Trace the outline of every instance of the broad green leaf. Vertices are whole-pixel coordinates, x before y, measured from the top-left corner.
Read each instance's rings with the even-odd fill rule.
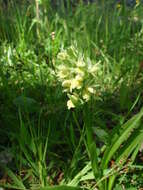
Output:
[[[104,154],[101,164],[102,169],[105,169],[108,165],[109,162],[112,157],[122,144],[125,140],[126,141],[135,128],[138,127],[139,123],[140,120],[143,114],[143,108],[141,111],[129,120],[120,128],[122,128],[122,132],[121,130],[119,137],[118,135],[118,138],[115,138],[111,145],[107,148]]]
[[[137,132],[139,133],[134,133],[130,138],[128,141],[128,143],[122,148],[117,157],[116,163],[119,163],[120,161],[120,165],[121,169],[122,167],[126,162],[131,154],[132,153],[131,159],[131,163],[129,164],[133,163],[139,150],[139,149],[141,142],[142,138],[143,140],[143,131],[142,133],[139,129]],[[116,175],[111,176],[109,180],[108,188],[109,190],[113,188],[112,187],[114,183],[115,179],[118,174],[114,174]]]
[[[123,146],[119,152],[117,159],[116,163],[117,161],[118,163],[121,159],[122,161],[122,165],[125,161],[126,162],[127,159],[132,152],[137,146],[138,145],[140,145],[141,141],[143,138],[143,132],[142,134],[141,130],[137,130],[139,131],[135,131],[132,136],[128,139],[128,143]]]

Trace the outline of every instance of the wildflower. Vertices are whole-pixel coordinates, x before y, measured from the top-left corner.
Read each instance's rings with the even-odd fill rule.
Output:
[[[85,67],[85,61],[84,63],[83,59],[79,59],[76,64],[77,64],[78,67]]]
[[[63,79],[67,77],[68,73],[64,70],[60,71],[59,71],[57,75],[60,79]]]
[[[60,79],[64,79],[67,75],[62,71],[59,71],[57,75]]]
[[[67,70],[67,67],[64,65],[60,65],[56,68],[58,68],[58,70]]]
[[[75,108],[75,106],[77,103],[79,99],[78,95],[75,93],[71,95],[69,94],[68,93],[68,97],[71,99],[67,101],[67,105],[68,109]]]
[[[94,89],[91,87],[89,87],[87,88],[88,92],[89,92],[93,94],[94,93]]]
[[[85,73],[82,69],[78,68],[75,68],[75,72],[79,75],[83,77],[85,74]]]
[[[65,88],[70,88],[71,84],[71,80],[65,80],[64,82],[63,80],[62,86]]]
[[[89,88],[86,88],[83,92],[82,96],[83,98],[86,102],[90,100],[91,94],[95,93],[94,92],[94,89],[91,87],[87,87]]]
[[[69,100],[68,99],[67,104],[68,109],[75,108],[75,106],[71,100]]]
[[[59,71],[57,75],[60,79],[63,79],[67,77],[69,73],[69,69],[65,66],[63,65],[59,65],[61,66],[58,66]]]
[[[57,57],[58,61],[57,64],[61,63],[61,65],[56,66],[58,79],[61,83],[63,88],[63,92],[67,92],[66,93],[69,98],[68,102],[67,100],[67,105],[68,109],[74,108],[79,105],[81,105],[90,100],[91,96],[95,93],[95,89],[98,81],[98,77],[102,74],[102,68],[101,70],[100,60],[99,62],[95,64],[88,58],[87,57],[86,62],[84,56],[77,51],[77,50],[78,49],[73,46],[70,47],[65,50],[64,50],[59,53]]]
[[[62,60],[62,61],[67,59],[68,57],[67,51],[65,50],[64,50],[58,54],[57,58],[60,60]]]
[[[76,75],[75,79],[81,82],[83,81],[83,77],[79,76],[81,75]]]
[[[82,98],[83,96],[83,98],[86,102],[90,100],[90,96],[89,92],[85,91],[83,94]]]
[[[81,80],[77,80],[77,78],[73,79],[71,81],[70,91],[72,92],[73,89],[80,89],[82,86],[82,81]]]

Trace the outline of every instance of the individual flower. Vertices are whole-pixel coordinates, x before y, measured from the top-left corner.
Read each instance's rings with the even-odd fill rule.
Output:
[[[91,94],[93,94],[95,92],[93,88],[91,87],[87,87],[89,88],[86,88],[83,92],[82,96],[83,98],[86,102],[90,100]]]
[[[58,69],[57,75],[59,78],[60,79],[65,79],[69,74],[69,68],[64,65],[60,65],[56,68]]]
[[[83,98],[86,102],[90,100],[90,95],[88,91],[84,91],[82,96]]]
[[[79,101],[79,97],[75,92],[74,94],[70,95],[72,94],[68,94],[69,99],[70,98],[67,102],[67,105],[68,109],[75,108],[75,106],[78,102]]]
[[[71,84],[71,80],[66,80],[62,82],[62,86],[65,88],[69,88],[70,90]]]
[[[84,80],[82,76],[80,75],[76,75],[75,79],[81,82]]]
[[[60,54],[59,52],[57,57],[59,60],[63,60],[62,61],[67,59],[68,57],[68,55],[66,50],[61,51]]]
[[[75,108],[75,106],[71,100],[69,100],[68,99],[67,104],[68,109]]]
[[[86,65],[83,59],[80,58],[80,60],[79,58],[76,64],[78,67],[82,67],[81,68],[86,66]]]
[[[94,93],[94,89],[92,87],[88,87],[87,90],[89,92],[92,94]]]
[[[82,81],[77,79],[78,78],[75,78],[71,80],[70,92],[71,90],[71,93],[73,89],[81,89],[82,87]]]
[[[81,76],[82,77],[84,77],[85,73],[82,69],[78,67],[79,68],[75,68],[75,73]]]

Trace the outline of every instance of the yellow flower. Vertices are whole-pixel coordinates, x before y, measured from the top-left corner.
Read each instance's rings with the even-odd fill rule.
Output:
[[[69,100],[68,99],[67,104],[68,109],[75,108],[75,106],[71,100]]]
[[[87,88],[88,92],[89,92],[93,94],[94,93],[94,89],[91,87],[89,87]]]
[[[82,78],[85,74],[84,71],[79,68],[75,68],[75,73],[81,76]]]
[[[76,64],[78,67],[85,67],[85,63],[83,59],[79,59]]]
[[[70,91],[72,92],[72,90],[78,88],[76,89],[80,89],[82,86],[82,81],[81,80],[77,80],[77,78],[73,79],[71,81]]]
[[[85,91],[82,96],[83,98],[86,102],[90,100],[90,96],[89,92]]]
[[[63,79],[67,77],[68,75],[68,71],[64,70],[62,70],[58,72],[57,76],[61,79]]]
[[[63,80],[62,86],[65,88],[70,88],[71,84],[71,80],[65,80],[64,82]]]
[[[57,66],[57,68],[59,71],[63,70],[61,71],[65,70],[63,71],[68,70],[68,67],[64,65],[61,65]]]
[[[74,78],[77,80],[81,82],[83,81],[83,77],[82,77],[79,75],[78,75]]]
[[[68,109],[75,108],[75,106],[77,103],[79,99],[78,94],[75,93],[71,95],[69,94],[68,93],[68,97],[71,99],[67,101],[67,105]]]
[[[62,60],[66,60],[68,57],[67,51],[66,50],[62,50],[64,51],[59,52],[57,56],[58,59],[64,61]]]
[[[87,87],[89,88],[86,88],[83,92],[82,96],[83,98],[86,102],[90,100],[91,95],[89,95],[94,93],[94,89],[91,87]]]

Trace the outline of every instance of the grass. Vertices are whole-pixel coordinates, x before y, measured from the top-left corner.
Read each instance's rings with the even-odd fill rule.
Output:
[[[0,1],[0,91],[0,186],[6,189],[44,189],[70,190],[90,189],[109,190],[128,189],[133,188],[138,189],[143,187],[142,178],[142,152],[141,148],[143,136],[142,121],[143,110],[142,105],[142,86],[143,36],[142,3],[131,8],[123,4],[119,5],[110,1],[85,4],[82,1],[78,3],[70,2],[65,5],[62,0],[61,6],[56,6],[49,1],[40,1],[36,1],[19,4],[15,1],[11,1],[6,5]]]

